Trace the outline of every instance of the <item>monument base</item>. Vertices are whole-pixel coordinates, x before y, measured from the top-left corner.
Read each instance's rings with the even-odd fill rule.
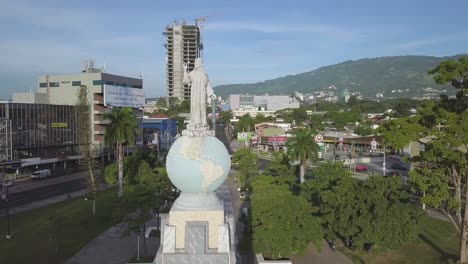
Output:
[[[207,194],[183,194],[176,200],[169,213],[161,216],[161,243],[157,254],[154,263],[176,264],[195,263],[232,264],[236,263],[234,239],[231,239],[234,232],[233,222],[234,222],[233,216],[225,217],[224,209],[222,200],[217,197],[215,193]]]

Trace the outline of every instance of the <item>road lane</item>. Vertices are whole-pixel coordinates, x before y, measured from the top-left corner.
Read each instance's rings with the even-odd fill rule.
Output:
[[[86,183],[84,178],[79,178],[81,179],[76,179],[65,182],[58,183],[45,186],[20,192],[12,193],[9,194],[9,202],[10,208],[20,206],[34,202],[69,193],[81,190],[86,188]],[[6,209],[6,202],[2,200],[0,202],[0,213]]]

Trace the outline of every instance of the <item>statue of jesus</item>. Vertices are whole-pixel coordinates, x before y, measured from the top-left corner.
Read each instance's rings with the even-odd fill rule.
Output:
[[[212,88],[209,81],[208,76],[204,70],[201,58],[197,58],[194,63],[195,65],[193,71],[189,72],[187,70],[187,63],[184,63],[183,67],[184,73],[184,78],[183,80],[184,84],[189,84],[191,88],[190,107],[190,121],[186,128],[189,130],[208,130],[209,128],[207,121],[207,102],[208,98],[212,99],[216,97]]]

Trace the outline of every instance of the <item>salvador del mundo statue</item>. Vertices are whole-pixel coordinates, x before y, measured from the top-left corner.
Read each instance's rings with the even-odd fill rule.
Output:
[[[190,84],[191,90],[190,121],[180,137],[176,140],[170,149],[166,159],[167,172],[171,181],[181,192],[167,215],[162,216],[161,223],[161,244],[155,259],[155,263],[175,264],[194,263],[212,264],[236,263],[234,239],[234,220],[231,213],[225,212],[223,200],[217,196],[216,191],[227,178],[231,164],[229,154],[224,144],[214,136],[214,131],[210,129],[207,123],[207,102],[210,98],[215,96],[209,82],[208,76],[203,67],[202,58],[197,58],[194,63],[194,67],[191,73],[187,71],[189,62],[184,63],[184,83]]]
[[[187,70],[188,65],[185,62],[183,66],[184,72],[184,83],[189,84],[190,88],[191,95],[190,116],[190,122],[187,126],[187,130],[197,130],[206,131],[208,130],[207,117],[207,111],[206,111],[208,99],[216,97],[210,84],[208,76],[204,70],[201,58],[197,58],[194,63],[194,67],[193,71],[189,72]]]

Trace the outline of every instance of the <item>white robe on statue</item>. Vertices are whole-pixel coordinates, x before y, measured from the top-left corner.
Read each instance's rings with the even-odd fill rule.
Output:
[[[205,72],[202,65],[201,59],[197,58],[195,61],[195,68],[184,78],[184,82],[187,82],[191,84],[190,119],[190,123],[188,126],[189,129],[208,129],[207,118],[207,101],[210,97],[215,95],[209,81],[208,76]]]

